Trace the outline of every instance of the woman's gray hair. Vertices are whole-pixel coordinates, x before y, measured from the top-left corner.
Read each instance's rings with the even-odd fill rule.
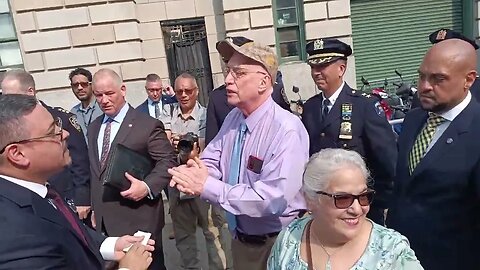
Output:
[[[317,198],[316,191],[324,191],[332,179],[332,175],[339,170],[348,167],[356,167],[361,171],[367,182],[370,176],[369,172],[363,159],[357,152],[343,149],[324,149],[319,152],[312,155],[307,164],[306,167],[303,178],[303,191],[306,197],[313,199]]]

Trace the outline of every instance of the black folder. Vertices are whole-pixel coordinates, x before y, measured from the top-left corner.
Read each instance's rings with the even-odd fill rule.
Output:
[[[103,185],[116,188],[121,191],[127,190],[131,184],[129,180],[125,176],[125,172],[127,172],[131,175],[140,180],[145,180],[146,176],[153,170],[153,164],[150,159],[139,153],[120,144],[115,144],[109,152],[109,155],[104,173],[102,179]]]

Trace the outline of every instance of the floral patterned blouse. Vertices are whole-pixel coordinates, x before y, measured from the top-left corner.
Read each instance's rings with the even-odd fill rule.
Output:
[[[370,221],[373,225],[368,245],[363,254],[356,263],[350,270],[423,270],[423,268],[410,247],[407,238],[395,231],[384,227]],[[303,217],[305,218],[295,220],[284,229],[279,235],[272,249],[267,266],[267,270],[308,270],[308,264],[300,258],[300,253],[301,240],[306,226],[312,217]]]

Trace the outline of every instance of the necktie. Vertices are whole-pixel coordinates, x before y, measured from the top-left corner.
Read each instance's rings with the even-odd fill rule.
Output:
[[[110,145],[110,144],[111,124],[113,120],[112,118],[108,118],[106,122],[106,127],[104,133],[102,148],[100,163],[102,168],[104,167],[107,159]]]
[[[409,156],[409,170],[411,175],[415,168],[423,157],[435,133],[437,127],[441,124],[447,120],[440,116],[433,113],[429,113],[429,117],[425,126],[417,137]]]
[[[323,105],[322,111],[322,115],[323,119],[326,118],[329,112],[329,108],[328,107],[330,104],[330,100],[325,98],[322,102],[322,107]]]
[[[54,190],[48,187],[47,198],[48,199],[54,204],[57,209],[57,210],[61,212],[63,216],[68,222],[73,229],[78,235],[82,240],[85,245],[88,246],[88,244],[86,238],[77,221],[73,213],[68,207],[65,202],[58,193]]]
[[[247,127],[244,121],[240,125],[238,132],[236,136],[235,141],[232,152],[230,164],[230,169],[228,177],[228,182],[230,185],[234,185],[238,183],[240,170],[241,160],[244,141],[245,135]],[[226,212],[226,217],[228,225],[230,231],[234,232],[237,226],[236,216],[230,213],[231,212]]]
[[[154,107],[155,111],[155,118],[158,119],[160,115],[160,113],[159,102],[157,101],[158,102],[153,102]]]

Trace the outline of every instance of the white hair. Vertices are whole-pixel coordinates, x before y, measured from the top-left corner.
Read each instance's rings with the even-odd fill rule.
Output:
[[[324,191],[332,179],[332,175],[339,170],[349,167],[354,167],[359,169],[362,173],[367,183],[370,175],[365,163],[361,156],[357,152],[343,149],[324,149],[319,152],[312,155],[307,164],[306,167],[303,178],[303,191],[306,197],[310,199],[316,199],[318,195],[315,191]]]

